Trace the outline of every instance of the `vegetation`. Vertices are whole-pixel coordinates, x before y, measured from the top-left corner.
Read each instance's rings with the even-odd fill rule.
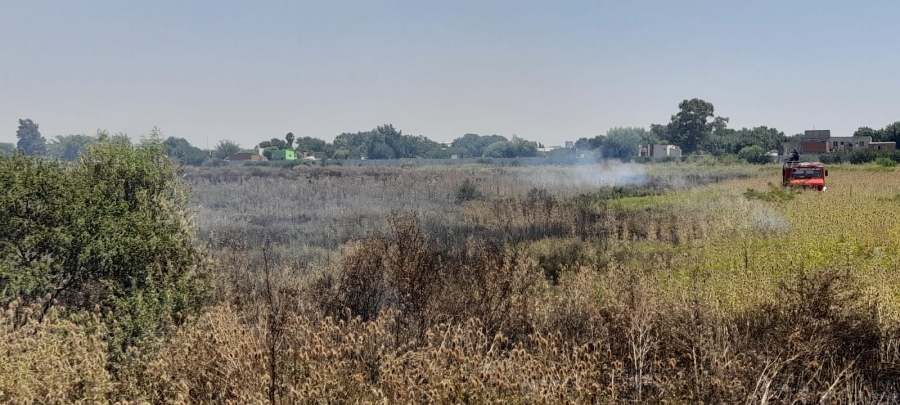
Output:
[[[58,305],[73,311],[91,311],[104,318],[110,335],[106,339],[112,359],[119,359],[127,348],[156,333],[170,322],[177,322],[199,306],[202,297],[198,269],[202,258],[186,213],[188,196],[169,160],[164,155],[162,145],[149,143],[134,147],[126,143],[105,141],[94,146],[74,165],[22,155],[0,158],[0,230],[0,302],[20,308],[33,308],[25,312],[13,311],[12,320],[17,325],[27,324],[30,318],[40,322],[52,307]]]
[[[200,240],[191,240],[182,186],[160,145],[99,144],[74,165],[24,156],[1,158],[4,201],[3,234],[2,288],[7,310],[1,316],[0,401],[7,403],[135,402],[202,403],[343,402],[438,403],[813,402],[889,402],[899,394],[900,286],[894,274],[900,263],[900,223],[893,218],[899,181],[894,171],[833,170],[828,193],[790,192],[790,199],[780,197],[781,189],[751,193],[776,175],[771,165],[672,163],[653,165],[614,164],[578,167],[504,168],[477,165],[445,168],[269,167],[188,168],[183,174],[193,186]],[[53,289],[52,276],[82,274],[81,281],[48,302],[42,294]],[[205,245],[214,262],[207,282],[194,277],[203,265],[198,243]],[[79,266],[55,259],[80,245]],[[21,253],[40,252],[45,259],[25,267]],[[173,316],[160,327],[137,319],[155,319],[157,311]],[[32,218],[27,225],[7,226],[16,218]],[[206,285],[206,306],[195,309]],[[33,201],[25,211],[13,201]]]
[[[42,154],[46,152],[46,140],[40,133],[38,129],[39,126],[30,119],[19,119],[19,126],[16,135],[19,140],[17,146],[21,150],[28,155]]]
[[[0,155],[10,155],[14,153],[16,149],[15,145],[11,143],[0,142]]]

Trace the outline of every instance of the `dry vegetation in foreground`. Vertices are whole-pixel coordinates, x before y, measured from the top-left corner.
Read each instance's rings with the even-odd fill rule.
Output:
[[[747,188],[763,189],[778,171],[745,166],[672,165],[646,166],[649,183],[627,186],[563,168],[323,168],[292,170],[249,168],[189,172],[201,210],[196,220],[217,261],[208,305],[200,314],[131,350],[110,373],[103,324],[89,311],[54,310],[38,323],[28,308],[39,303],[13,302],[0,320],[4,335],[0,345],[0,401],[12,403],[529,403],[900,403],[900,222],[896,217],[900,180],[896,172],[832,171],[828,193],[803,192],[790,201],[761,201],[744,197]],[[479,192],[460,200],[457,190],[469,178]]]

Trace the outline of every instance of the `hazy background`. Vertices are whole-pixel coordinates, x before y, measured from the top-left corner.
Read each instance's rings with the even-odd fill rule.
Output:
[[[258,3],[230,1],[5,1],[0,1],[0,142],[16,142],[17,118],[33,118],[48,141],[54,134],[93,133],[99,128],[128,132],[134,139],[158,125],[166,136],[183,137],[198,146],[214,145],[219,139],[233,139],[245,147],[286,133],[332,140],[337,133],[369,130],[387,122],[409,134],[421,134],[437,141],[449,141],[466,133],[512,135],[551,145],[604,133],[611,127],[667,123],[682,99],[698,97],[714,103],[717,115],[731,117],[730,127],[769,125],[790,135],[816,126],[847,137],[859,126],[879,128],[900,119],[900,32],[897,25],[900,1],[696,1],[685,4],[669,1],[334,1],[322,2],[270,1]]]

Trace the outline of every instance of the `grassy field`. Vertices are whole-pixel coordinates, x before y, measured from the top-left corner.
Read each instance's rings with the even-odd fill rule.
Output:
[[[200,239],[215,262],[209,303],[202,314],[132,351],[123,371],[107,372],[103,326],[90,314],[51,314],[42,322],[14,328],[5,314],[0,355],[0,399],[14,403],[118,402],[127,403],[636,403],[898,403],[900,391],[900,172],[873,166],[831,166],[827,192],[786,192],[767,183],[780,181],[777,166],[669,164],[612,164],[577,167],[495,167],[484,165],[438,168],[299,167],[292,169],[250,167],[190,169],[185,175],[193,188]]]

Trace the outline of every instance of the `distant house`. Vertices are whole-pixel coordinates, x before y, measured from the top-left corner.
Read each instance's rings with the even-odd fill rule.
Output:
[[[868,145],[869,149],[874,150],[896,150],[896,142],[870,142]]]
[[[295,152],[292,150],[275,150],[271,152],[272,160],[296,160],[297,158]]]
[[[227,156],[226,160],[231,161],[264,161],[268,159],[265,156],[257,154],[249,153],[238,153]]]
[[[872,139],[870,136],[852,136],[850,137],[834,137],[830,138],[830,151],[851,151],[857,149],[867,149]]]
[[[681,148],[675,145],[657,144],[642,144],[638,146],[637,156],[654,157],[681,157],[682,153]]]
[[[321,160],[325,158],[325,153],[323,152],[301,152],[300,156],[297,157],[306,160]]]
[[[783,142],[778,152],[787,155],[795,148],[800,154],[818,154],[842,151],[851,151],[860,149],[881,150],[893,150],[897,148],[895,142],[872,142],[872,137],[866,136],[832,137],[829,130],[809,130],[804,133],[799,142]]]

